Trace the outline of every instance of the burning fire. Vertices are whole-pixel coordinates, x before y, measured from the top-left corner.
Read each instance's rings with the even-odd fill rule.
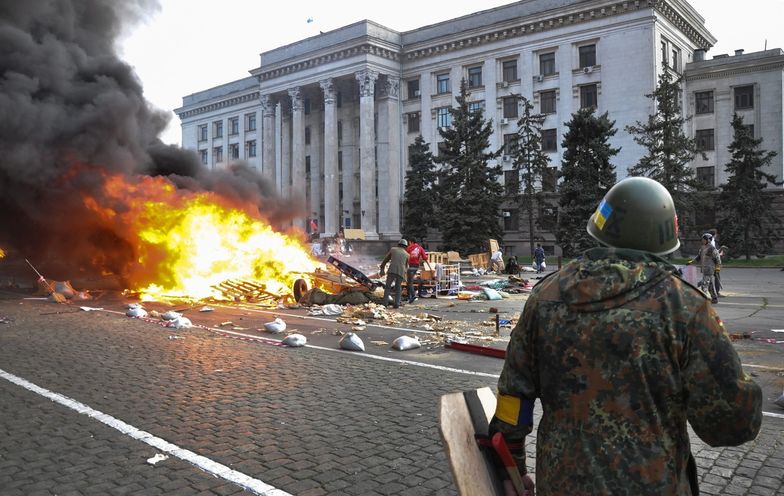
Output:
[[[231,205],[228,200],[212,193],[194,193],[177,190],[166,178],[141,176],[132,184],[120,176],[106,177],[105,190],[106,197],[100,203],[94,198],[84,197],[85,204],[109,222],[122,227],[123,235],[133,246],[136,259],[127,276],[133,290],[139,292],[143,301],[171,297],[205,298],[209,297],[222,298],[221,292],[211,287],[229,279],[244,279],[264,284],[268,293],[289,294],[294,281],[315,270],[317,263],[309,255],[303,244],[294,236],[275,231],[268,223],[237,205]],[[126,209],[112,208],[114,203],[123,205]]]
[[[0,250],[0,258],[1,258],[5,257],[5,253],[3,249],[1,247]]]

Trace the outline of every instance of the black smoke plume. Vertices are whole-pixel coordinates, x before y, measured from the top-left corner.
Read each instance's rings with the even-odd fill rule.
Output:
[[[239,166],[217,172],[204,170],[194,153],[163,144],[158,137],[167,124],[168,115],[151,107],[143,96],[142,85],[132,68],[117,56],[115,46],[119,36],[133,24],[156,13],[160,6],[151,0],[5,0],[0,3],[0,247],[10,247],[39,263],[55,259],[69,270],[110,272],[122,277],[123,267],[132,261],[133,249],[123,235],[98,219],[82,200],[83,194],[108,202],[102,197],[103,171],[132,178],[138,175],[167,176],[179,189],[210,191],[257,206],[264,216],[276,224],[290,215],[291,208],[275,196],[273,189],[248,167]],[[124,208],[114,202],[111,207],[120,211]]]

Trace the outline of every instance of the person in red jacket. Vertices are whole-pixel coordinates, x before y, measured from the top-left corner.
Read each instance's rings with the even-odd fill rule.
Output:
[[[414,290],[414,278],[421,264],[427,260],[427,254],[423,247],[412,238],[411,238],[406,249],[409,255],[409,263],[407,273],[407,286],[408,302],[411,303],[417,298],[417,294]]]

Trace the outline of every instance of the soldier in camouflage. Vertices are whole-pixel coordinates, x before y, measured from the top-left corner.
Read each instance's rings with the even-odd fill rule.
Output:
[[[539,397],[544,411],[537,433],[536,480],[538,495],[698,495],[696,465],[690,451],[687,420],[699,437],[712,446],[736,446],[755,438],[761,426],[761,389],[743,373],[740,361],[717,314],[702,292],[677,277],[675,267],[660,257],[679,248],[677,219],[671,197],[665,188],[651,179],[638,177],[625,179],[611,188],[588,223],[588,232],[606,247],[592,249],[536,285],[512,334],[498,388],[498,405],[490,429],[503,432],[511,444],[519,446],[533,429],[533,401]],[[526,471],[523,449],[516,452],[520,472]]]

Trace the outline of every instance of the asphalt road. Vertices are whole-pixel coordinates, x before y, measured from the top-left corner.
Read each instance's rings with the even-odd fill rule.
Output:
[[[198,312],[199,305],[185,311],[198,328],[176,331],[154,322],[125,317],[123,299],[112,292],[84,304],[105,309],[88,313],[71,306],[26,299],[19,293],[3,293],[0,305],[0,373],[0,494],[219,494],[374,495],[378,494],[449,495],[456,493],[439,438],[436,416],[438,397],[449,392],[495,385],[502,360],[443,348],[442,337],[424,326],[451,328],[458,333],[474,332],[472,342],[504,348],[510,329],[506,328],[495,338],[495,327],[480,324],[493,317],[488,308],[496,306],[502,319],[515,317],[524,306],[524,296],[500,302],[459,302],[443,299],[422,299],[398,312],[407,315],[435,314],[441,321],[398,318],[357,331],[367,345],[365,354],[337,350],[338,332],[347,332],[356,324],[336,322],[334,317],[308,317],[304,309],[266,309],[248,305],[214,306],[214,312]],[[784,470],[784,411],[771,403],[784,389],[784,344],[765,340],[784,341],[784,314],[783,273],[777,269],[724,269],[725,295],[717,307],[729,333],[746,337],[734,342],[747,370],[763,386],[766,414],[759,439],[736,448],[711,448],[692,436],[704,494],[783,494],[781,474]],[[281,316],[291,329],[308,336],[310,347],[294,349],[277,346],[277,338],[258,330],[275,316]],[[418,334],[426,344],[419,350],[395,352],[388,346],[397,336]],[[146,461],[160,452],[169,458],[154,465]],[[533,470],[535,445],[529,445],[529,465]],[[185,308],[148,303],[148,309]]]

